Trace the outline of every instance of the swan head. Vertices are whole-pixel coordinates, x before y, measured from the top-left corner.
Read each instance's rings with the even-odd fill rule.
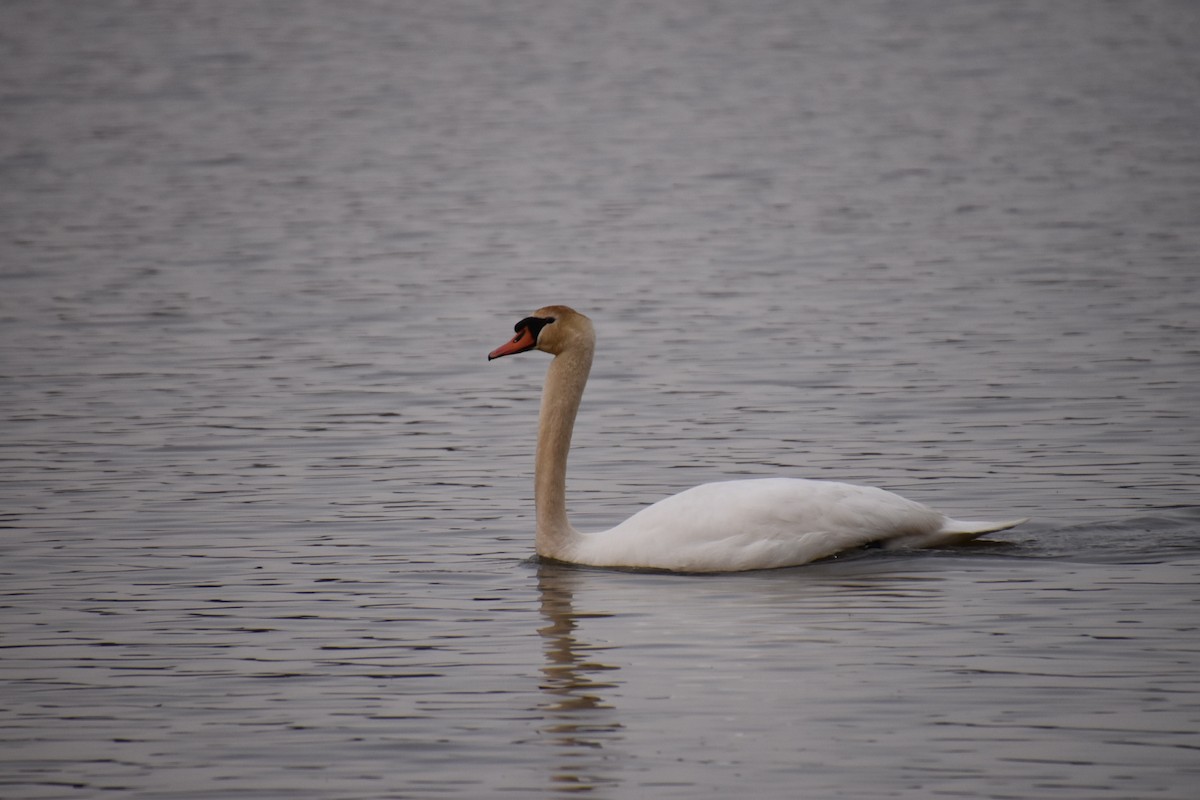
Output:
[[[555,355],[571,349],[594,346],[595,337],[592,322],[588,317],[566,306],[554,305],[540,308],[514,325],[515,336],[487,355],[489,360],[535,349]]]

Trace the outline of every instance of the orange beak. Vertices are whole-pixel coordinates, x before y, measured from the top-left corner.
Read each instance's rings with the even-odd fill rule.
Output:
[[[532,332],[527,328],[522,328],[511,341],[507,342],[489,353],[488,356],[488,361],[501,357],[526,351],[532,349],[536,346],[536,338]]]

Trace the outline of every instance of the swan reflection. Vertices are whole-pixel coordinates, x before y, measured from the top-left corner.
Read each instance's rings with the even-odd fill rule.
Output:
[[[546,700],[538,706],[544,720],[538,731],[545,741],[554,747],[556,755],[552,767],[551,780],[555,788],[565,791],[586,791],[614,783],[617,779],[609,774],[618,761],[611,749],[622,739],[617,709],[602,696],[619,685],[606,677],[619,668],[596,660],[597,655],[608,648],[582,642],[575,633],[580,619],[605,618],[611,614],[578,612],[574,608],[574,588],[582,576],[579,569],[548,563],[538,565],[538,584],[540,595],[540,612],[547,624],[539,629],[545,657],[540,688]]]

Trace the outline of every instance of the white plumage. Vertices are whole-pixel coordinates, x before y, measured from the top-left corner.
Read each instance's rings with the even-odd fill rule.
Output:
[[[969,523],[953,520],[926,506],[881,489],[835,482],[785,478],[765,478],[703,484],[666,498],[641,510],[609,531],[579,535],[566,552],[564,560],[597,566],[645,567],[690,572],[734,571],[783,567],[806,563],[872,543],[883,542],[893,546],[934,546],[955,543],[1017,524],[1022,520],[1000,523]]]

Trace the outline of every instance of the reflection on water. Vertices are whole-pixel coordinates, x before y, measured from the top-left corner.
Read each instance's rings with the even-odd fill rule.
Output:
[[[922,787],[905,796],[1008,796],[1012,787],[1038,784],[1040,797],[1176,795],[1184,773],[1200,776],[1184,755],[1200,745],[1200,688],[1190,670],[1200,657],[1192,622],[1200,563],[1194,540],[1189,554],[1168,563],[1059,562],[1008,546],[980,546],[929,553],[864,553],[777,572],[691,578],[538,565],[544,657],[536,741],[555,750],[547,770],[556,789],[609,789],[621,797],[724,797],[736,795],[749,775],[761,796],[784,797],[801,785],[818,796],[836,796],[852,785],[856,796],[887,797],[896,785]],[[1152,601],[1133,586],[1152,586],[1168,595]]]
[[[588,618],[606,618],[609,614],[576,612],[573,604],[574,588],[579,569],[541,562],[536,570],[541,614],[548,623],[537,630],[543,640],[546,663],[542,670],[545,679],[540,688],[549,698],[539,708],[544,716],[544,725],[538,731],[555,750],[551,779],[556,788],[589,791],[618,781],[613,773],[619,771],[619,760],[614,749],[621,741],[621,725],[617,720],[617,709],[603,698],[604,690],[614,688],[611,672],[619,668],[594,659],[608,648],[588,644],[575,636],[579,621]]]

